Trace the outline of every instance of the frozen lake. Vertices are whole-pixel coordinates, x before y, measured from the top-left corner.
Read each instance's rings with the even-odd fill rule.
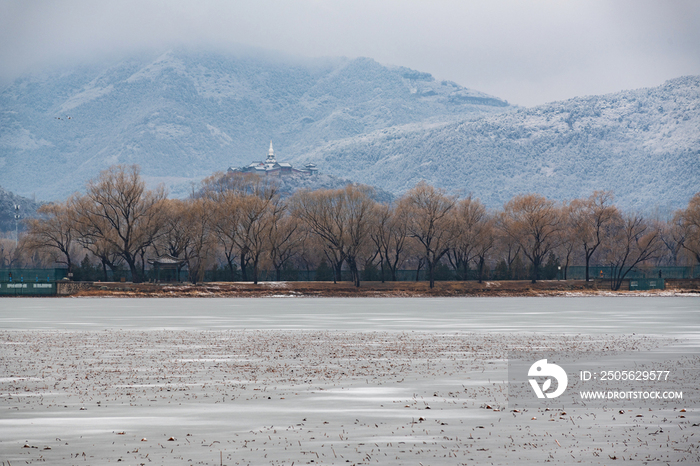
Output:
[[[511,412],[507,407],[506,346],[535,347],[545,342],[560,350],[643,349],[660,340],[640,336],[682,339],[673,345],[678,350],[696,354],[700,345],[700,297],[595,297],[587,298],[323,298],[215,299],[51,298],[0,299],[0,460],[18,464],[102,464],[120,461],[126,464],[449,464],[530,464],[543,461],[595,464],[606,458],[658,462],[700,462],[700,448],[694,438],[700,434],[700,414],[691,403],[671,403],[654,411],[574,408],[567,413],[536,411]],[[653,437],[663,427],[663,446]]]
[[[0,330],[99,330],[103,329],[240,330],[270,330],[416,331],[438,332],[453,331],[478,332],[536,332],[570,334],[636,333],[700,339],[700,297],[547,297],[540,298],[272,298],[233,299],[227,298],[145,298],[91,298],[69,299],[44,298],[0,299]]]

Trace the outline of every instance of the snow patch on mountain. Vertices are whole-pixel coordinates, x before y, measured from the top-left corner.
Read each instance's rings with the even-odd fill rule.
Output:
[[[14,127],[16,128],[10,128],[6,133],[0,134],[0,147],[19,150],[33,150],[45,147],[49,147],[52,145],[49,141],[39,138],[34,135],[27,129]],[[5,157],[2,157],[3,165]]]
[[[72,109],[78,106],[99,98],[113,91],[114,88],[112,84],[111,84],[105,87],[90,87],[71,97],[65,102],[61,106],[56,113],[59,114],[63,114]]]

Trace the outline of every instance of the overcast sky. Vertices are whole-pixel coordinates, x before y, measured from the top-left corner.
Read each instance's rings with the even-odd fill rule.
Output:
[[[351,0],[239,1],[23,1],[0,0],[0,83],[5,84],[20,74],[52,64],[70,64],[102,54],[127,53],[141,49],[165,50],[176,45],[211,46],[223,49],[243,44],[305,56],[366,56],[388,65],[401,65],[432,73],[438,79],[446,79],[527,106],[578,96],[659,85],[667,79],[700,72],[700,1],[647,0],[613,1],[436,0],[412,1]]]

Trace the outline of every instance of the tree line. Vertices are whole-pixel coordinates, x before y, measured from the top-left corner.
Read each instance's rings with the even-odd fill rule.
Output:
[[[168,199],[164,189],[147,190],[138,166],[112,166],[87,183],[85,192],[39,208],[40,218],[30,219],[16,256],[33,265],[64,264],[71,271],[76,267],[76,257],[99,265],[106,280],[107,272],[127,268],[134,282],[146,280],[148,260],[167,254],[182,261],[191,282],[202,282],[205,271],[217,265],[229,269],[231,278],[238,274],[243,281],[258,282],[262,270],[273,271],[279,281],[285,268],[313,270],[323,266],[332,270],[333,281],[340,281],[343,271],[348,271],[355,286],[360,286],[363,271],[378,269],[382,280],[396,280],[399,269],[424,270],[433,288],[437,271],[448,267],[457,279],[474,278],[482,282],[493,269],[502,278],[530,278],[534,284],[552,263],[558,264],[565,280],[570,265],[585,265],[586,280],[590,280],[592,264],[609,266],[612,289],[619,289],[626,275],[634,268],[644,264],[693,265],[700,263],[700,193],[696,194],[685,209],[678,210],[669,220],[654,219],[616,208],[612,192],[596,190],[589,197],[560,203],[532,193],[513,197],[499,210],[490,210],[472,195],[462,199],[422,182],[391,203],[375,202],[372,188],[353,184],[337,190],[301,190],[286,198],[280,195],[275,178],[241,173],[215,174],[203,181],[199,190],[186,199]]]

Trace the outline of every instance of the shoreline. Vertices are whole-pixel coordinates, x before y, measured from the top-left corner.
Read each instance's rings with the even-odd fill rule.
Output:
[[[666,289],[612,291],[606,287],[607,282],[575,280],[562,281],[554,280],[533,283],[529,280],[519,281],[452,281],[436,282],[435,287],[430,289],[427,282],[364,282],[358,289],[348,282],[263,282],[256,284],[248,282],[209,282],[200,284],[184,283],[170,283],[164,284],[116,282],[70,282],[60,283],[57,297],[155,297],[172,298],[183,297],[250,298],[295,297],[305,298],[318,297],[375,297],[379,298],[394,297],[416,298],[441,297],[591,297],[599,296],[610,297],[639,297],[700,296],[700,279],[682,280],[666,280]]]

